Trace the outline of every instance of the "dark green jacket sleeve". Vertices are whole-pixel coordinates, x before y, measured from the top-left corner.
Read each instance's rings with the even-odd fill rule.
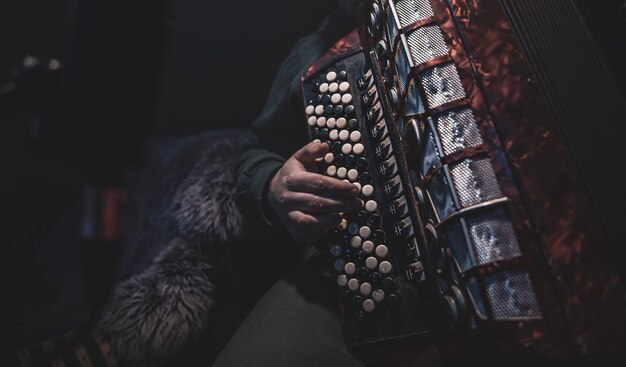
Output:
[[[273,84],[262,113],[251,125],[252,135],[244,142],[240,158],[236,170],[237,203],[247,222],[254,223],[266,229],[273,227],[275,223],[266,207],[266,198],[269,181],[287,158],[307,143],[306,122],[304,118],[304,103],[300,87],[300,78],[315,61],[338,40],[354,28],[354,22],[339,9],[328,16],[317,31],[299,40],[281,66]]]

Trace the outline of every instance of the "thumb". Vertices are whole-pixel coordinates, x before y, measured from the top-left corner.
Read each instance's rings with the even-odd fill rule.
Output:
[[[317,142],[315,141],[308,144],[299,150],[294,154],[294,158],[306,166],[309,166],[314,163],[316,159],[324,156],[329,150],[328,144]]]

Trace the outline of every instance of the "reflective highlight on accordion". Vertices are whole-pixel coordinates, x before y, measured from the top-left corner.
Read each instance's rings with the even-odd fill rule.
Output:
[[[493,109],[481,80],[480,60],[468,57],[457,12],[464,10],[463,1],[415,0],[367,1],[359,34],[362,48],[324,56],[303,78],[305,110],[311,139],[329,143],[330,152],[319,165],[320,173],[350,182],[359,187],[365,204],[363,210],[345,214],[341,226],[331,233],[330,252],[336,277],[347,343],[353,346],[406,337],[433,341],[439,336],[464,337],[465,347],[451,348],[460,355],[478,355],[497,344],[508,352],[558,354],[571,350],[553,341],[563,337],[556,329],[564,328],[564,322],[550,288],[548,276],[520,195],[520,184],[513,177],[504,144],[500,139],[492,114]]]

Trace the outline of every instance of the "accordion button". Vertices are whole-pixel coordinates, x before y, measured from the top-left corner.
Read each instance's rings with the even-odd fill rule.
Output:
[[[362,297],[357,295],[353,297],[352,302],[355,307],[359,307],[360,308],[363,302],[363,298]],[[358,286],[357,289],[354,291],[358,290]]]
[[[334,93],[331,98],[331,102],[334,104],[337,104],[341,102],[341,95],[338,93]]]
[[[362,283],[360,286],[360,292],[363,296],[367,296],[371,294],[372,287],[371,284],[367,283]]]
[[[309,126],[314,127],[312,126],[316,126],[317,120],[318,119],[314,116],[312,116],[308,118],[308,122]]]
[[[335,270],[338,271],[343,271],[345,266],[345,261],[342,259],[337,259],[334,263]]]
[[[360,248],[362,244],[362,238],[358,236],[353,236],[351,240],[351,246],[354,248]]]
[[[385,297],[385,293],[384,291],[380,289],[377,289],[372,292],[372,299],[377,302],[379,302],[383,301]]]
[[[384,261],[379,264],[379,271],[383,274],[388,274],[391,272],[392,268],[392,264],[388,261]]]
[[[375,304],[373,300],[369,299],[368,299],[363,302],[363,309],[364,311],[369,313],[373,312],[375,308]]]
[[[387,257],[388,253],[388,249],[387,246],[383,245],[378,245],[380,246],[377,246],[375,252],[376,254],[379,258],[383,258]]]
[[[343,71],[338,72],[337,78],[339,79],[337,80],[343,81],[347,79],[347,72],[342,70]]]
[[[368,239],[371,235],[371,230],[370,228],[366,226],[362,226],[359,230],[359,235],[364,239]]]
[[[322,127],[324,127],[326,124],[326,118],[322,116],[323,117],[319,117],[316,122],[317,126]]]
[[[327,94],[320,98],[320,104],[326,105],[331,103],[331,96]]]
[[[379,272],[373,271],[370,275],[370,282],[375,286],[379,286],[383,285],[383,281],[382,277]]]
[[[361,133],[358,131],[352,131],[354,132],[350,133],[350,140],[355,143],[359,142],[361,139]]]
[[[339,129],[343,129],[345,128],[347,124],[347,120],[345,118],[341,117],[336,120],[336,127]]]
[[[344,107],[341,105],[336,105],[334,108],[333,113],[337,116],[342,116],[344,112]]]
[[[372,235],[372,240],[375,244],[379,245],[384,243],[386,238],[385,232],[381,229],[376,229]]]
[[[355,167],[356,165],[356,158],[353,156],[355,155],[346,155],[344,161],[344,166],[351,169]]]
[[[395,289],[395,283],[392,277],[387,277],[382,280],[383,287],[389,292],[394,291]]]
[[[353,118],[348,121],[348,125],[347,126],[349,130],[356,130],[359,126],[358,121],[355,119]]]
[[[335,93],[339,91],[339,87],[338,83],[334,82],[330,84],[329,85],[328,91],[331,93]]]
[[[399,298],[394,294],[389,294],[386,298],[389,305],[392,306],[393,306],[399,303]]]
[[[319,91],[322,93],[327,93],[329,89],[329,87],[328,83],[322,83],[319,87]]]
[[[313,105],[317,105],[321,101],[322,95],[318,94],[316,96],[312,98],[309,102],[309,104]],[[318,87],[317,86],[314,90],[316,93],[318,89]]]
[[[345,231],[347,229],[348,225],[347,221],[344,217],[338,227],[340,229]]]
[[[350,86],[348,82],[344,81],[345,82],[340,83],[339,87],[339,91],[343,93],[348,92],[350,88]]]
[[[359,283],[357,279],[353,278],[349,280],[347,284],[350,291],[357,291],[359,288]]]
[[[332,114],[334,110],[334,106],[332,104],[328,104],[324,106],[324,113],[328,115],[328,114]]]
[[[374,212],[377,210],[378,206],[379,205],[375,202],[377,201],[370,200],[365,203],[365,209],[369,212]]]
[[[345,273],[349,275],[353,275],[356,271],[356,267],[354,263],[350,262],[346,264],[345,263],[344,269]]]
[[[350,116],[350,115],[354,114],[355,110],[354,106],[350,104],[345,107],[345,111],[346,115]],[[342,99],[343,101],[343,96]]]
[[[350,169],[348,172],[347,176],[350,181],[356,181],[358,178],[358,171],[355,169]]]
[[[334,129],[336,126],[336,119],[331,117],[327,119],[327,127],[331,129]]]
[[[326,80],[330,82],[334,82],[337,78],[337,73],[333,71],[329,72],[328,72],[326,76]]]
[[[357,235],[359,230],[359,226],[358,223],[350,223],[347,228],[349,234],[353,236],[355,236]]]
[[[308,115],[313,115],[315,112],[315,106],[311,105],[310,105],[306,107],[305,112]]]
[[[367,223],[370,227],[375,229],[381,226],[381,219],[379,215],[377,214],[373,214],[368,218]]]
[[[349,143],[345,143],[342,147],[342,153],[346,155],[352,153],[352,145]],[[340,134],[340,139],[341,137],[341,132]]]
[[[342,253],[342,248],[340,244],[334,244],[330,247],[330,251],[331,255],[336,256],[336,257],[341,255]]]
[[[353,100],[353,96],[351,94],[347,93],[343,95],[341,99],[342,103],[346,104],[350,104]]]
[[[358,182],[353,182],[353,183],[359,190],[360,192],[361,188],[361,184]]]
[[[329,164],[333,163],[334,159],[334,155],[331,153],[327,153],[324,158],[324,161],[328,164]]]
[[[362,249],[365,253],[369,254],[373,252],[375,248],[375,246],[373,242],[368,240],[368,241],[363,242]]]
[[[353,152],[358,155],[359,155],[363,154],[365,149],[363,145],[364,144],[358,143],[354,145]]]
[[[339,131],[336,129],[332,129],[329,134],[329,138],[334,141],[338,140],[339,138]]]
[[[324,107],[323,105],[319,105],[315,107],[315,114],[319,116],[323,115],[324,113]]]
[[[337,172],[337,168],[336,167],[332,165],[327,168],[326,173],[329,176],[335,176]]]
[[[337,277],[337,285],[340,287],[344,287],[347,285],[348,281],[347,276],[342,274]]]
[[[364,185],[362,191],[363,196],[367,197],[371,197],[373,194],[374,193],[374,189],[372,185]]]
[[[349,139],[350,133],[349,131],[344,129],[339,132],[339,139],[342,141],[347,141]]]
[[[366,158],[364,157],[360,157],[357,159],[356,166],[359,170],[364,171],[368,169],[368,162]]]
[[[347,173],[347,169],[344,167],[339,167],[337,170],[337,177],[340,179],[344,179],[346,177]]]
[[[374,257],[368,257],[366,260],[365,264],[368,269],[373,270],[377,268],[378,264],[378,262],[376,258]]]

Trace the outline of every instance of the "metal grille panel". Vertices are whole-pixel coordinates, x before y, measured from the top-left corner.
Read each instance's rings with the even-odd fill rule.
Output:
[[[484,159],[476,160],[468,159],[456,165],[451,169],[452,178],[454,182],[461,206],[466,207],[474,205],[489,200],[497,198],[502,196],[500,188],[491,164],[488,159]]]
[[[429,131],[426,138],[424,142],[423,153],[419,162],[421,165],[420,170],[423,176],[427,175],[429,171],[433,168],[437,168],[441,167],[440,155],[435,142],[434,133],[431,131]]]
[[[400,0],[395,3],[398,16],[402,27],[405,27],[417,21],[434,15],[432,8],[430,4],[429,0]]]
[[[446,103],[454,101],[465,97],[466,95],[464,90],[458,73],[453,63],[447,63],[447,64],[436,66],[421,73],[422,84],[425,91],[429,107],[434,108],[438,107]]]
[[[388,34],[390,38],[389,37],[389,42],[392,46],[395,42],[396,36],[398,35],[399,31],[397,27],[395,18],[391,9],[391,7],[387,7],[386,13],[387,19]]]
[[[492,307],[493,318],[499,321],[528,319],[537,319],[542,317],[540,309],[528,274],[524,272],[505,272],[489,275],[486,279],[486,292]]]
[[[501,209],[481,215],[478,215],[467,218],[469,231],[475,251],[477,264],[482,265],[494,262],[511,259],[521,255],[519,247],[514,231],[513,227],[505,211]]]
[[[468,108],[458,111],[454,111],[448,112],[435,119],[435,121],[441,140],[444,154],[449,155],[463,150],[472,147],[478,146],[483,144],[483,140],[476,125],[472,110]]]
[[[415,65],[421,64],[438,57],[448,54],[448,49],[439,27],[436,25],[432,25],[416,29],[407,36],[408,44],[412,59]]]

